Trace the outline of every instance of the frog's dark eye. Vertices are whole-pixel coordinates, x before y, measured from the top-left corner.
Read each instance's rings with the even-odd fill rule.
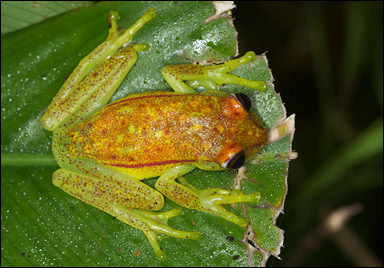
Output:
[[[229,159],[227,163],[226,168],[238,169],[244,164],[245,160],[245,156],[244,151],[241,151],[236,154],[230,159]]]
[[[238,101],[247,112],[249,112],[251,108],[252,104],[250,99],[247,95],[240,93],[236,93],[235,96]]]

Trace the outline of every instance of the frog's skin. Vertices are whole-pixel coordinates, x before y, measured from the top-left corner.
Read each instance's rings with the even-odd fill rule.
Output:
[[[175,230],[167,225],[166,220],[183,212],[181,208],[159,213],[153,212],[162,208],[164,204],[163,194],[181,206],[215,214],[240,226],[246,226],[249,219],[241,218],[226,210],[222,205],[241,202],[258,202],[261,195],[257,192],[245,195],[239,190],[230,190],[214,188],[199,190],[187,182],[182,176],[196,168],[207,170],[222,170],[230,167],[238,168],[252,156],[258,153],[267,140],[267,130],[255,114],[250,109],[249,99],[243,94],[228,94],[218,90],[223,83],[231,83],[244,85],[263,92],[266,86],[263,81],[251,81],[229,74],[233,69],[255,59],[255,54],[250,52],[238,59],[214,66],[186,65],[165,66],[161,73],[175,92],[156,91],[130,95],[107,106],[108,101],[137,59],[137,52],[150,49],[147,43],[126,46],[120,50],[144,24],[151,20],[156,14],[154,9],[149,9],[133,26],[120,35],[117,30],[117,12],[111,12],[109,17],[110,27],[108,38],[80,62],[58,93],[41,119],[42,126],[53,133],[53,153],[60,167],[53,175],[53,184],[75,197],[110,214],[120,220],[144,232],[159,260],[165,260],[165,254],[160,248],[157,235],[164,234],[175,237],[198,240],[201,236],[200,232],[194,232]],[[158,176],[156,190],[139,181]],[[204,94],[199,94],[192,88],[201,86],[207,89]]]

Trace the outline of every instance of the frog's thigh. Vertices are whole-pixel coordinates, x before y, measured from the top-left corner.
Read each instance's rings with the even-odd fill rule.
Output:
[[[104,207],[106,203],[112,203],[129,208],[148,210],[158,210],[162,208],[164,204],[163,196],[157,191],[141,182],[138,180],[130,178],[122,173],[120,179],[105,177],[100,179],[69,171],[60,168],[59,170],[55,171],[52,178],[53,184],[73,196],[89,204],[109,213]]]
[[[178,238],[198,240],[201,236],[201,232],[193,232],[176,230],[168,226],[166,222],[169,218],[182,214],[182,208],[177,208],[166,212],[158,213],[142,210],[145,209],[158,209],[162,207],[164,202],[163,197],[160,193],[137,180],[125,180],[126,184],[121,180],[107,180],[102,181],[98,179],[62,169],[59,169],[53,173],[53,184],[62,189],[71,195],[85,202],[110,214],[125,223],[143,231],[150,243],[155,253],[156,257],[160,260],[164,260],[166,256],[160,247],[158,239],[159,235],[163,234]],[[134,206],[141,209],[133,209]]]

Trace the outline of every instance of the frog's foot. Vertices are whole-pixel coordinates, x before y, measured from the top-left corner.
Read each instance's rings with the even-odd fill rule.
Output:
[[[239,190],[229,190],[217,188],[212,188],[203,190],[199,190],[195,187],[187,182],[183,175],[193,170],[196,167],[189,165],[184,165],[180,166],[177,166],[166,171],[156,182],[155,187],[170,199],[181,206],[191,209],[198,210],[215,214],[242,227],[248,225],[248,219],[238,217],[224,208],[223,205],[244,202],[259,202],[261,197],[260,193],[256,192],[251,194],[243,194],[243,192]],[[179,183],[174,180],[178,179]]]
[[[244,195],[241,190],[229,190],[217,188],[211,188],[203,190],[199,190],[194,186],[187,181],[183,176],[178,178],[179,183],[193,191],[197,193],[198,199],[199,201],[197,202],[201,208],[200,210],[212,213],[217,215],[240,226],[245,226],[248,224],[248,220],[244,218],[241,218],[226,210],[223,205],[236,203],[243,202],[253,202],[258,203],[260,200],[260,193],[256,192],[248,195]]]
[[[182,213],[182,208],[178,208],[165,212],[154,212],[148,210],[158,210],[162,208],[164,204],[163,196],[152,188],[135,179],[124,176],[111,178],[107,177],[97,178],[62,169],[60,169],[54,172],[52,179],[54,185],[60,188],[69,194],[83,201],[92,206],[104,211],[123,222],[144,232],[154,250],[156,257],[160,260],[165,260],[165,253],[161,250],[158,239],[159,235],[166,235],[179,238],[198,240],[201,236],[201,232],[192,232],[176,230],[167,225],[167,220]]]
[[[150,243],[154,251],[157,258],[161,261],[165,260],[166,256],[164,252],[161,249],[159,243],[159,236],[166,235],[178,238],[198,240],[201,238],[201,233],[196,231],[192,232],[176,230],[167,225],[167,221],[168,219],[181,214],[182,212],[182,208],[177,208],[161,213],[149,211],[133,209],[129,209],[121,206],[115,205],[110,205],[114,209],[114,213],[109,213],[125,223],[130,225],[143,231]]]
[[[220,86],[224,84],[236,84],[252,88],[260,92],[265,92],[266,88],[266,83],[263,81],[254,81],[232,75],[231,71],[244,64],[255,60],[256,56],[254,52],[250,51],[240,58],[229,61],[219,65],[203,66],[195,64],[190,64],[166,66],[162,69],[162,74],[165,79],[176,92],[187,93],[196,93],[195,88],[203,87],[208,90],[219,90]]]
[[[147,12],[134,23],[131,27],[127,29],[120,36],[119,34],[117,22],[118,14],[116,11],[111,11],[109,14],[109,33],[108,37],[106,41],[112,40],[110,49],[115,51],[124,45],[131,41],[132,37],[149,21],[156,16],[156,12],[154,8],[149,8]],[[144,43],[147,48],[145,49],[146,51],[149,47],[148,43]],[[138,51],[143,51],[141,47]]]
[[[253,192],[255,193],[245,195],[239,190],[229,190],[217,188],[211,188],[209,189],[201,190],[197,191],[199,202],[200,210],[212,213],[217,215],[240,226],[245,227],[248,223],[248,219],[243,218],[239,217],[225,209],[222,205],[244,202],[250,202],[259,203],[261,196],[259,192]]]

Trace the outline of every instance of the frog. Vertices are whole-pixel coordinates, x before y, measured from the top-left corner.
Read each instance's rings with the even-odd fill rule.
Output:
[[[249,159],[260,152],[261,148],[267,143],[268,131],[259,118],[251,109],[252,103],[248,96],[240,93],[230,94],[220,90],[221,85],[230,83],[250,87],[261,93],[266,91],[266,81],[254,81],[232,75],[231,71],[244,64],[255,61],[255,52],[247,52],[244,56],[219,64],[212,65],[186,64],[164,66],[160,73],[174,91],[152,91],[132,94],[108,104],[108,102],[137,60],[139,55],[150,49],[149,43],[132,44],[132,37],[156,16],[156,11],[152,7],[128,29],[121,31],[117,24],[118,14],[115,10],[109,13],[109,31],[107,39],[80,61],[47,108],[40,120],[42,127],[52,132],[52,152],[60,168],[52,174],[53,184],[72,196],[111,215],[115,218],[143,232],[153,249],[155,255],[161,262],[167,258],[160,246],[158,238],[165,235],[182,239],[199,240],[202,236],[200,231],[176,230],[167,224],[168,219],[181,215],[185,208],[213,214],[242,227],[248,226],[249,219],[238,216],[226,209],[223,205],[248,202],[257,204],[262,196],[258,191],[246,195],[239,189],[225,189],[217,188],[199,189],[187,181],[184,175],[196,169],[213,171],[222,170],[237,170]],[[174,209],[159,212],[164,206],[164,196],[179,205]],[[143,180],[158,177],[153,188],[142,182]],[[206,89],[199,93],[198,88]]]

